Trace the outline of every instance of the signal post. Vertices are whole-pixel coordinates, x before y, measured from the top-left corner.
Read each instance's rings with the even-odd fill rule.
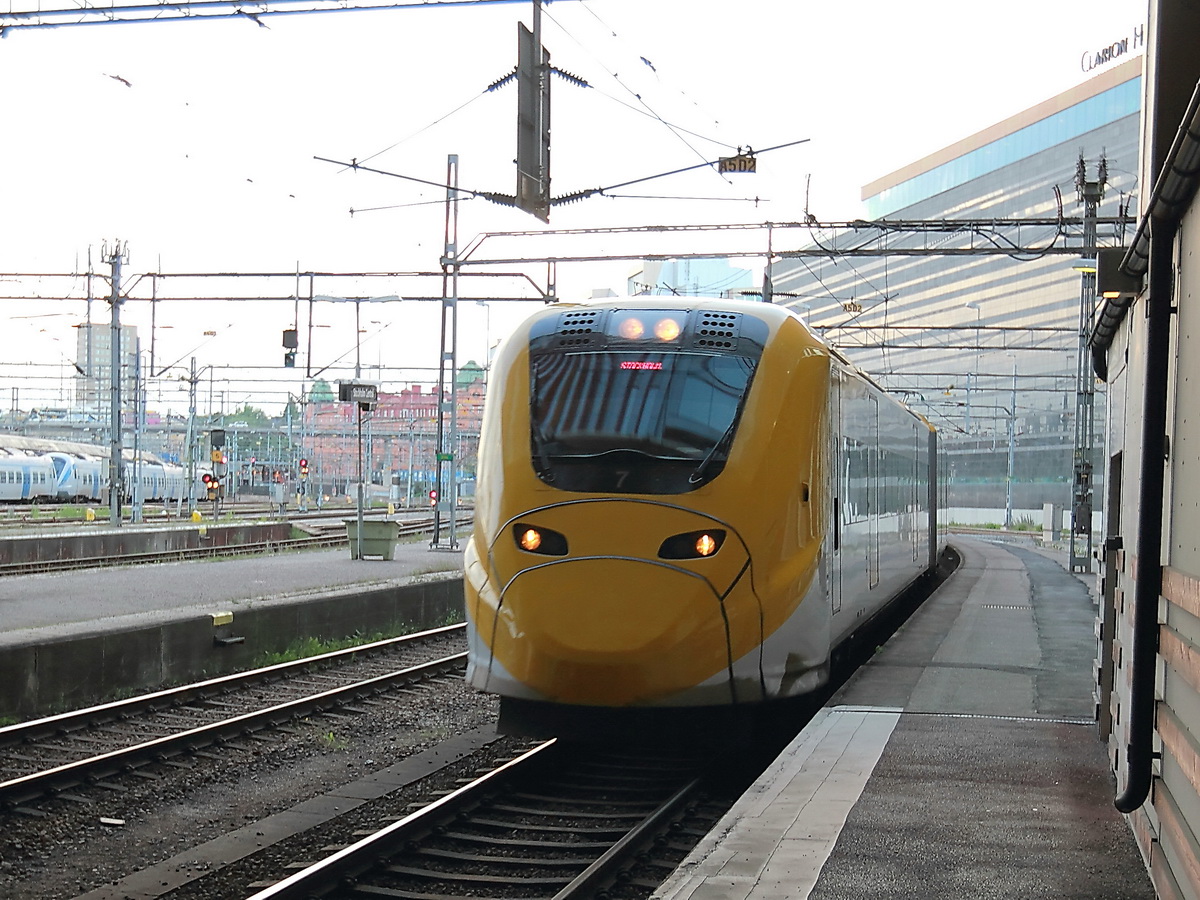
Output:
[[[213,520],[218,521],[220,513],[220,502],[223,491],[223,482],[227,472],[227,459],[223,449],[225,442],[225,433],[223,429],[213,429],[210,433],[210,443],[211,447],[210,456],[212,472],[204,475],[202,479],[207,489],[207,499],[213,501]]]

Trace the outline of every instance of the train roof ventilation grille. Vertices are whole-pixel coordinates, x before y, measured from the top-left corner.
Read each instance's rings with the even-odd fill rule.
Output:
[[[580,347],[593,346],[597,341],[597,335],[601,332],[598,324],[600,316],[597,310],[583,310],[561,313],[556,329],[558,337],[557,346],[562,347]]]
[[[697,317],[694,328],[693,346],[719,350],[732,350],[737,347],[740,334],[741,314],[724,312],[704,311]]]

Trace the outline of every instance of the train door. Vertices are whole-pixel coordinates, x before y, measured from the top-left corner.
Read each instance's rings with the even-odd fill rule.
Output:
[[[843,426],[841,403],[841,373],[835,370],[831,379],[830,410],[830,450],[833,474],[829,481],[833,492],[832,507],[832,539],[830,546],[829,588],[833,615],[841,611],[842,604],[842,570],[841,552],[846,476],[846,462],[843,452],[844,440],[842,432]]]
[[[876,587],[879,581],[879,566],[880,517],[882,513],[880,502],[880,467],[881,457],[878,399],[873,395],[869,396],[867,469],[868,547],[868,580],[870,589]]]
[[[922,532],[920,524],[922,520],[920,498],[920,477],[922,453],[921,427],[917,426],[913,428],[913,445],[912,464],[909,499],[911,538],[914,562],[919,561],[921,548],[920,536]]]

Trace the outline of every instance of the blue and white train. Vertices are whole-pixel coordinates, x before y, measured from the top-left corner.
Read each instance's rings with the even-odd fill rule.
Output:
[[[78,500],[84,501],[105,499],[107,494],[107,461],[95,456],[90,456],[73,452],[51,451],[47,455],[52,462],[56,473],[56,485],[55,498],[64,501]]]
[[[0,502],[107,502],[109,487],[109,459],[74,449],[34,449],[18,446],[0,446]],[[132,501],[135,484],[139,486],[140,499],[144,502],[181,500],[187,497],[186,470],[180,466],[164,462],[144,453],[135,460],[133,452],[126,450],[123,461],[123,498],[126,503]]]
[[[57,488],[57,477],[53,463],[48,456],[27,454],[23,451],[0,448],[0,501],[31,501],[54,498]]]

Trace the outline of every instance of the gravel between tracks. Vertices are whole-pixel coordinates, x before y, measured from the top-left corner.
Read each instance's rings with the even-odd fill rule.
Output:
[[[42,805],[50,814],[44,817],[7,813],[0,834],[0,897],[27,900],[63,900],[73,898],[212,839],[383,768],[455,735],[495,723],[498,708],[495,698],[470,689],[460,680],[397,695],[397,701],[366,707],[362,714],[317,717],[292,724],[292,734],[275,733],[270,739],[247,738],[226,747],[188,758],[191,769],[158,769],[156,779],[128,776],[119,780],[120,790],[88,789],[84,804],[61,798]],[[101,819],[118,820],[124,824],[104,824]],[[204,896],[190,889],[187,896]]]

